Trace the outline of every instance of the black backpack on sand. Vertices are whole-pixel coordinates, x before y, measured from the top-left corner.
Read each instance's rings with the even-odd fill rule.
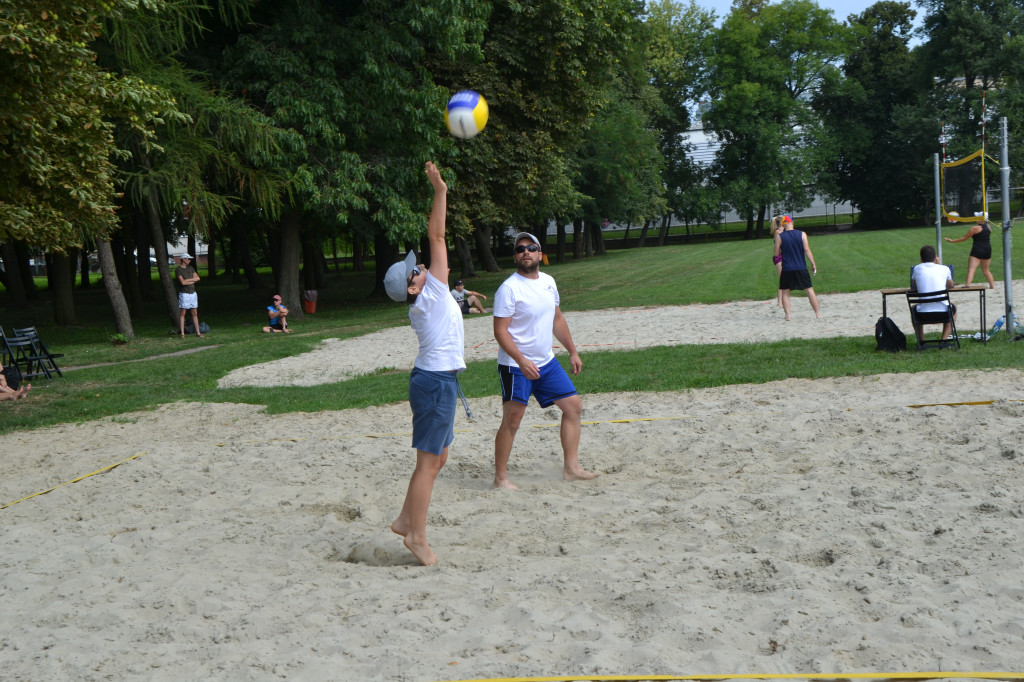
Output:
[[[876,350],[882,351],[893,352],[903,351],[907,349],[907,340],[905,335],[891,319],[887,317],[880,317],[876,323],[875,334],[877,345]]]

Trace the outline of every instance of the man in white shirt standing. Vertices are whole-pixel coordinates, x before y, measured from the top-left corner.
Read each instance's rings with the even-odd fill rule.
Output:
[[[514,439],[532,393],[542,408],[555,404],[562,412],[560,435],[563,452],[563,480],[591,480],[599,475],[581,469],[578,459],[578,447],[580,442],[582,403],[572,381],[555,358],[552,348],[552,334],[568,352],[572,375],[579,374],[582,364],[566,321],[561,311],[558,290],[553,278],[538,270],[543,257],[539,241],[531,233],[521,232],[515,238],[514,259],[518,270],[499,287],[494,300],[494,335],[499,347],[498,366],[502,395],[502,421],[495,439],[495,488],[519,489],[508,478],[507,467]]]
[[[457,374],[466,369],[464,358],[464,328],[461,310],[447,289],[448,258],[445,234],[447,186],[433,162],[426,162],[426,175],[434,191],[432,207],[428,220],[428,239],[430,254],[430,267],[416,263],[416,252],[410,251],[404,260],[392,265],[386,273],[384,284],[388,296],[394,301],[408,303],[411,325],[417,336],[419,349],[409,381],[409,400],[413,417],[412,446],[416,449],[417,459],[402,510],[391,526],[392,531],[404,538],[403,543],[423,565],[432,565],[439,561],[426,539],[426,519],[435,479],[447,460],[449,446],[454,440],[454,422],[459,391]]]
[[[955,285],[949,268],[939,263],[934,246],[927,245],[921,246],[920,255],[921,262],[913,268],[911,276],[911,291],[926,293],[953,289]],[[941,313],[943,324],[941,340],[946,340],[951,332],[951,326],[946,315],[947,309],[947,301],[937,301],[932,303],[926,302],[916,305],[916,311],[919,320],[928,323],[928,313]],[[922,339],[922,330],[920,325],[914,328],[918,338]],[[954,320],[956,319],[956,308],[954,304],[949,304]]]

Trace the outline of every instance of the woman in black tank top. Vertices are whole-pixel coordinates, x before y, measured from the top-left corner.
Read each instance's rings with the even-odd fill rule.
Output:
[[[966,287],[972,284],[974,275],[979,266],[988,283],[990,289],[994,287],[994,278],[990,270],[990,264],[992,253],[990,237],[992,232],[987,220],[983,220],[972,226],[963,237],[958,239],[944,238],[946,242],[953,243],[963,242],[970,238],[974,242],[969,256],[968,269],[965,282]]]

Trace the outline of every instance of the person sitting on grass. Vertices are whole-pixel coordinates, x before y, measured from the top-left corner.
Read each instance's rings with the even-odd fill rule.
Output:
[[[290,333],[287,324],[288,308],[284,306],[280,295],[275,295],[272,300],[272,304],[266,308],[269,320],[269,325],[262,328],[263,333],[275,333],[279,332]]]
[[[456,281],[451,293],[458,304],[463,315],[483,313],[486,311],[480,302],[480,298],[485,299],[488,297],[480,293],[466,289],[462,279]]]
[[[0,401],[9,400],[13,400],[25,398],[32,387],[31,384],[24,384],[18,389],[11,388],[7,382],[6,376],[0,367]]]

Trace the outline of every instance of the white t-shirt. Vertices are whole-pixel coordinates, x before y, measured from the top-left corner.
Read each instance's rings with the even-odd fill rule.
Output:
[[[419,348],[414,366],[424,370],[435,371],[464,370],[466,366],[464,359],[465,335],[461,310],[447,289],[447,285],[436,278],[428,270],[425,283],[415,303],[409,308],[409,316],[412,328],[416,333],[419,344]]]
[[[935,263],[923,262],[913,267],[912,278],[916,286],[916,291],[924,293],[946,290],[948,280],[952,279],[951,272],[947,266]],[[922,303],[918,305],[917,312],[944,312],[948,309],[945,301],[933,303]]]
[[[530,279],[516,273],[509,277],[498,289],[494,298],[494,317],[511,318],[508,330],[520,352],[539,367],[553,359],[553,322],[556,308],[561,304],[554,278],[539,271],[537,279]],[[519,366],[504,350],[499,348],[498,363],[509,366]]]

